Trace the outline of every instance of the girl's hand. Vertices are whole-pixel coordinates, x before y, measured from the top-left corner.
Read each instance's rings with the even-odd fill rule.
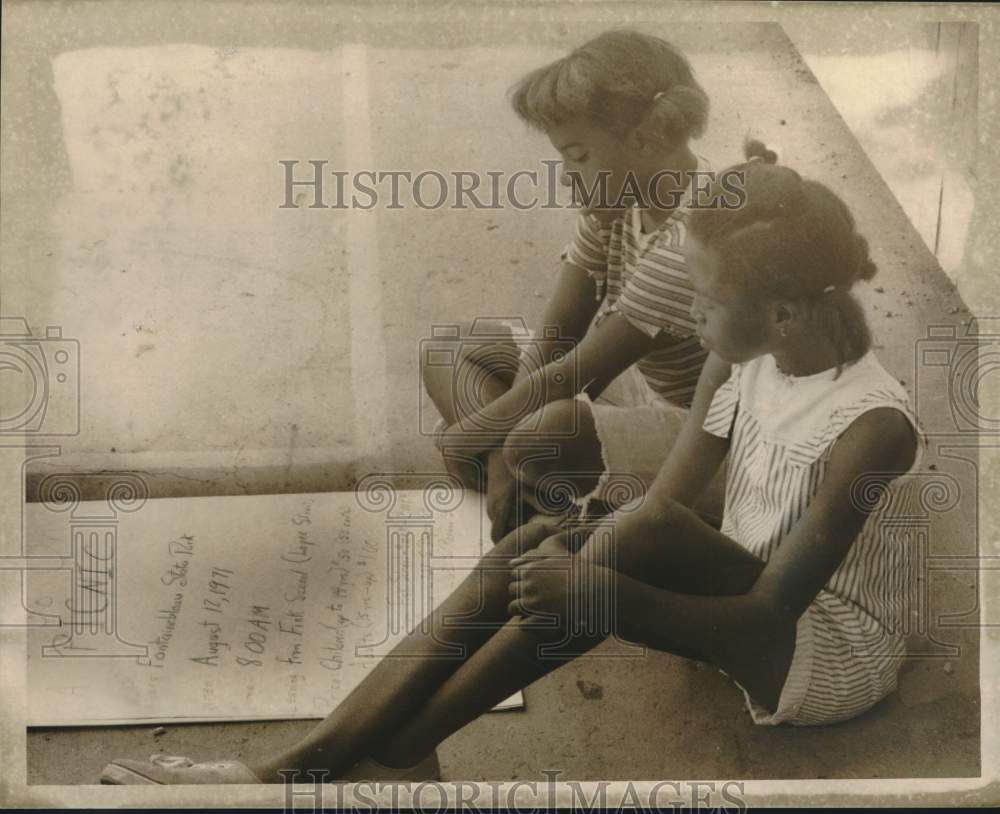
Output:
[[[610,572],[601,567],[589,567],[584,574],[567,550],[562,548],[563,553],[557,553],[551,548],[545,549],[541,547],[511,561],[513,566],[516,561],[509,587],[510,601],[507,612],[512,616],[524,615],[533,616],[553,616],[565,625],[569,613],[580,606],[580,599],[588,600],[588,604],[599,596],[598,592],[610,576]]]
[[[570,593],[569,582],[569,558],[547,557],[529,557],[514,569],[509,587],[510,602],[507,609],[510,616],[546,617],[550,615],[559,620],[565,620],[569,606]]]
[[[544,520],[535,519],[511,531],[500,543],[506,546],[510,540],[516,544],[518,550],[525,551],[532,551],[547,538],[559,532],[559,528]]]
[[[568,556],[570,552],[566,544],[566,531],[556,526],[547,526],[549,532],[548,536],[535,547],[510,560],[510,564],[513,568],[534,560],[563,556]]]

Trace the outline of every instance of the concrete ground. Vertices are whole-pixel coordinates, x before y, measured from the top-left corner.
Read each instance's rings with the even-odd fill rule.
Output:
[[[99,495],[113,472],[141,471],[155,496],[347,489],[368,471],[437,471],[416,369],[418,348],[433,326],[485,315],[539,316],[573,217],[565,211],[285,210],[280,159],[327,159],[332,169],[536,169],[552,148],[508,113],[503,93],[521,73],[622,20],[606,8],[425,8],[407,13],[304,5],[293,18],[281,5],[150,4],[23,4],[4,9],[3,77],[4,115],[3,224],[4,315],[25,315],[36,332],[52,324],[80,342],[81,433],[62,439],[62,456],[29,469],[29,494],[46,471],[78,471],[86,494]],[[871,240],[881,274],[862,292],[882,360],[909,388],[935,444],[923,475],[956,494],[928,509],[924,554],[939,566],[925,578],[926,602],[913,621],[915,659],[906,667],[899,692],[854,722],[814,729],[753,727],[737,689],[717,671],[657,652],[625,660],[609,645],[527,688],[525,711],[487,714],[439,747],[445,779],[539,779],[544,768],[578,780],[675,777],[838,778],[976,776],[979,772],[978,582],[963,561],[976,555],[977,459],[948,406],[942,371],[920,365],[929,324],[950,325],[963,335],[969,311],[793,44],[777,25],[671,25],[663,12],[648,8],[634,21],[683,45],[714,103],[710,131],[697,148],[718,167],[735,160],[747,131],[783,146],[782,160],[840,191]],[[253,758],[295,739],[311,722],[174,726],[157,738],[149,727],[30,730],[28,737],[29,784],[90,784],[108,758],[153,752]]]

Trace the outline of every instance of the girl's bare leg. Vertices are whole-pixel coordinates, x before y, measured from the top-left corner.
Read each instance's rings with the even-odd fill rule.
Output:
[[[592,412],[586,403],[577,399],[567,399],[546,404],[542,414],[527,417],[521,425],[535,428],[530,444],[518,444],[516,440],[509,439],[504,448],[504,458],[510,471],[532,490],[551,475],[558,475],[558,482],[572,484],[577,495],[587,495],[595,488],[604,465],[601,446]],[[537,494],[534,498],[543,509],[548,501],[546,494]],[[540,445],[550,446],[557,452],[540,454]],[[574,428],[575,432],[568,434],[566,428]]]
[[[599,643],[607,632],[568,636],[564,629],[542,628],[507,614],[510,558],[538,545],[552,531],[537,523],[511,533],[484,557],[474,573],[432,614],[429,634],[416,629],[366,677],[360,686],[300,743],[283,753],[251,768],[265,781],[281,782],[280,769],[322,769],[336,776],[371,753],[390,765],[414,764],[449,735],[508,696]],[[654,518],[643,527],[633,524],[627,545],[616,546],[613,561],[609,561],[606,550],[586,544],[579,555],[642,580],[679,593],[734,594],[750,590],[764,563],[687,512],[676,518]],[[791,657],[795,630],[780,632],[773,643],[756,643],[742,656],[737,645],[729,654],[709,654],[752,692],[763,686],[765,697],[776,697]],[[666,639],[645,642],[661,650],[691,655]],[[554,651],[541,654],[538,646],[560,642],[567,656]],[[641,638],[619,627],[618,633],[634,641]],[[465,648],[459,657],[450,654],[454,644]],[[454,616],[466,620],[456,625]]]
[[[424,388],[444,420],[450,425],[456,423],[462,415],[472,414],[506,393],[512,384],[517,368],[518,348],[512,341],[483,345],[468,341],[469,326],[462,326],[460,338],[455,339],[454,365],[432,365],[429,359],[421,358],[421,374]],[[484,491],[487,475],[486,455],[462,457],[462,449],[451,449],[445,459],[446,468],[469,489]]]
[[[553,635],[549,628],[542,634],[528,622],[518,617],[511,620],[498,631],[437,689],[411,720],[402,727],[375,752],[375,758],[389,766],[406,766],[415,764],[446,738],[518,690],[523,688],[602,641],[606,636],[576,637],[570,642],[573,655],[560,657],[552,652],[541,656],[539,649]]]
[[[514,441],[508,441],[504,448],[504,456],[508,469],[522,481],[536,508],[546,511],[546,506],[565,484],[570,483],[578,496],[587,495],[593,491],[605,466],[601,443],[592,409],[588,403],[579,399],[568,399],[547,404],[543,415],[529,417],[524,423],[537,428],[531,445],[519,445]],[[695,511],[712,526],[718,528],[721,522],[723,503],[721,486],[722,474],[694,506]],[[559,452],[552,454],[540,454],[539,445],[547,445]],[[576,431],[570,435],[567,431],[571,426]]]
[[[369,754],[374,748],[417,712],[442,682],[507,621],[508,586],[511,576],[508,561],[539,543],[553,531],[538,524],[529,524],[509,534],[483,557],[473,573],[431,614],[429,631],[414,630],[368,674],[359,686],[325,719],[301,741],[289,749],[250,768],[265,782],[281,782],[280,770],[309,769],[327,770],[335,777]],[[455,654],[456,645],[462,652]]]
[[[389,765],[412,765],[431,751],[437,744],[505,698],[598,644],[610,633],[601,631],[570,635],[565,625],[557,629],[537,627],[516,616],[448,677],[411,720],[376,752],[376,758]],[[706,594],[738,594],[749,590],[764,564],[744,549],[698,520],[702,528],[682,538],[664,538],[671,531],[661,523],[651,522],[647,534],[640,534],[615,550],[614,567],[623,572],[673,591]],[[736,648],[724,666],[739,680],[760,672],[760,660],[778,664],[771,668],[780,689],[791,658],[787,632],[777,637],[770,652],[758,645],[742,664]],[[593,538],[581,550],[579,555],[608,566],[607,549],[595,547]],[[655,648],[688,656],[692,654],[663,637],[654,642],[644,642]],[[639,637],[617,624],[615,633],[635,642]]]
[[[499,337],[492,343],[477,342],[469,336],[470,326],[461,326],[459,336],[453,340],[455,347],[453,365],[432,364],[430,358],[420,359],[421,375],[425,389],[441,415],[450,424],[455,423],[461,415],[472,414],[504,394],[511,386],[518,368],[518,347],[512,340]],[[462,369],[471,365],[473,370]]]

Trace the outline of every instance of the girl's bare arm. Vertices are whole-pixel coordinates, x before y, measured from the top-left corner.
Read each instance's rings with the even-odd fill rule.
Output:
[[[524,416],[523,409],[525,404],[537,405],[536,409],[554,401],[571,398],[590,384],[598,392],[624,370],[663,342],[662,335],[652,338],[634,326],[620,313],[614,312],[589,331],[574,349],[558,360],[552,360],[539,369],[527,373],[518,379],[509,391],[466,419],[465,426],[479,426],[490,430],[466,436],[457,425],[445,433],[445,441],[481,452],[502,445],[510,432]]]
[[[616,604],[612,610],[630,632],[646,644],[673,643],[695,650],[718,662],[725,662],[736,648],[774,636],[774,632],[791,628],[843,561],[876,502],[869,488],[863,503],[857,500],[855,485],[861,478],[873,478],[884,488],[912,466],[917,442],[907,419],[896,409],[877,409],[864,414],[845,431],[832,450],[827,475],[806,512],[768,561],[747,585],[746,572],[732,571],[733,586],[725,586],[730,574],[720,575],[718,592],[667,590],[643,580],[650,557],[641,556],[642,547],[681,545],[695,558],[722,545],[737,545],[676,501],[664,499],[636,514],[622,515],[616,524],[616,563],[606,562],[607,550],[589,541],[573,556],[592,560],[592,565],[569,569],[583,580],[614,580]],[[521,589],[520,606],[534,612],[565,614],[566,589],[590,592],[579,599],[609,595],[592,581],[569,586],[564,572],[554,571],[544,558],[519,558],[513,562]],[[511,613],[519,612],[512,602]]]
[[[878,495],[896,478],[907,472],[912,465],[917,451],[917,440],[909,421],[902,412],[891,408],[879,408],[865,413],[853,422],[834,445],[824,481],[803,517],[770,559],[753,590],[770,598],[771,603],[797,618],[806,609],[843,560],[870,513]]]
[[[716,391],[729,377],[731,365],[711,352],[703,367],[692,403],[683,427],[665,462],[650,488],[647,499],[655,506],[656,502],[674,501],[690,507],[709,485],[725,458],[729,445],[729,440],[715,436],[703,430],[702,426]]]
[[[547,304],[541,323],[542,329],[552,328],[557,330],[560,339],[581,342],[600,304],[596,299],[596,283],[585,270],[565,260],[558,275],[555,289]],[[536,336],[544,352],[543,357],[547,363],[550,359],[551,350],[555,347],[553,343],[544,341],[544,330],[537,330]]]
[[[748,592],[729,596],[698,596],[659,589],[624,574],[616,573],[622,618],[632,627],[709,653],[718,652],[737,637],[798,619],[842,563],[874,505],[872,489],[867,489],[864,502],[857,500],[859,479],[872,479],[884,489],[913,465],[917,441],[907,418],[897,410],[886,408],[869,411],[853,422],[836,443],[831,453],[826,477],[802,518],[773,554]],[[669,546],[674,536],[720,535],[683,506],[662,502],[657,530],[663,545]],[[621,547],[627,545],[627,528],[624,523],[617,528]]]
[[[515,377],[515,382],[523,379],[539,367],[538,361],[548,362],[556,348],[565,348],[567,341],[578,343],[584,336],[599,304],[595,301],[596,284],[585,270],[571,263],[564,261],[556,282],[555,289],[547,304],[540,326],[535,331],[535,346],[541,352],[526,355],[522,358]],[[504,385],[496,381],[490,386],[498,389],[493,401],[505,393]],[[546,329],[554,331],[557,337],[556,341],[547,339],[545,333]]]

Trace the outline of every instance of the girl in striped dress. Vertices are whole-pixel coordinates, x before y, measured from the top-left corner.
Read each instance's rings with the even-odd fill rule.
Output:
[[[722,534],[751,555],[759,572],[742,597],[759,597],[769,606],[775,639],[764,638],[754,666],[723,656],[719,663],[743,686],[750,712],[757,723],[823,724],[848,719],[864,711],[894,690],[904,648],[909,563],[905,519],[916,496],[906,474],[918,467],[923,440],[903,387],[875,359],[863,311],[849,291],[856,281],[870,279],[877,270],[846,206],[827,188],[784,167],[770,166],[777,156],[757,142],[748,143],[744,208],[700,212],[692,219],[689,256],[696,295],[694,310],[704,346],[710,351],[697,413],[704,415],[700,433],[690,426],[690,448],[728,450],[730,458]],[[662,492],[682,499],[682,492],[670,489],[670,466]],[[743,658],[753,659],[754,643]]]
[[[908,473],[917,466],[923,442],[903,389],[872,355],[865,317],[850,288],[876,272],[847,207],[828,188],[772,163],[776,157],[758,144],[749,144],[742,207],[692,212],[686,252],[695,296],[691,312],[709,354],[684,429],[644,501],[623,508],[591,528],[556,528],[538,520],[512,531],[482,558],[472,574],[396,647],[332,713],[300,742],[250,765],[235,761],[199,764],[177,757],[114,761],[102,774],[104,783],[224,783],[279,782],[307,769],[340,779],[421,780],[437,778],[435,747],[439,742],[513,693],[612,636],[714,663],[743,687],[753,719],[760,724],[827,724],[855,717],[893,691],[903,651],[907,559]],[[689,509],[729,453],[725,513],[721,532]]]

